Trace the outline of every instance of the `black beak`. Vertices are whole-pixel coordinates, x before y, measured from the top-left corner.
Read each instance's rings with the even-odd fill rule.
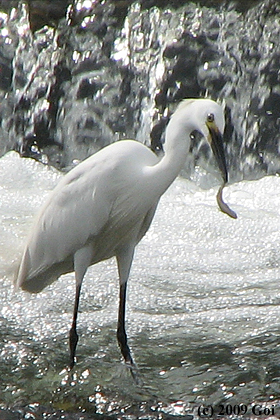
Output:
[[[218,128],[214,122],[210,123],[207,123],[208,131],[209,129],[209,134],[208,139],[215,157],[223,179],[225,185],[228,181],[228,175],[226,163],[224,150],[223,143],[223,138]]]

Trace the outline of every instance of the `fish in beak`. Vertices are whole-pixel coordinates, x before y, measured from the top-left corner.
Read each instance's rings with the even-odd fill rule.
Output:
[[[221,211],[228,215],[230,217],[236,219],[237,217],[236,213],[223,201],[222,193],[224,187],[228,181],[228,173],[227,169],[225,156],[223,142],[223,137],[221,133],[214,120],[214,114],[209,114],[207,118],[206,125],[208,129],[209,133],[207,137],[209,143],[212,149],[213,153],[215,157],[223,179],[223,183],[218,192],[216,197],[218,205]]]

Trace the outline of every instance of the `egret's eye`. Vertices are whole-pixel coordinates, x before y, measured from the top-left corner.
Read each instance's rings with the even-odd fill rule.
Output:
[[[213,122],[215,118],[214,119],[214,114],[213,113],[209,113],[207,116],[207,122],[213,123],[211,122]]]

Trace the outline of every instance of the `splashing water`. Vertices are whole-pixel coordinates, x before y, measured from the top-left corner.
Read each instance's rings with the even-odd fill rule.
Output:
[[[160,144],[164,128],[175,103],[185,97],[209,96],[222,102],[225,106],[227,121],[226,142],[231,181],[258,178],[266,174],[276,174],[279,169],[279,73],[279,31],[280,7],[277,1],[267,0],[240,10],[224,2],[220,7],[200,6],[189,2],[177,8],[146,7],[139,2],[133,2],[130,7],[110,4],[101,5],[96,1],[74,2],[56,28],[45,26],[32,34],[25,5],[1,15],[3,26],[0,39],[3,53],[5,76],[3,80],[1,113],[2,119],[1,138],[5,139],[1,146],[3,152],[15,148],[24,154],[47,160],[55,166],[68,167],[76,159],[80,160],[107,144],[122,138],[135,138],[144,143]],[[205,172],[209,173],[209,149],[199,141],[194,145],[192,158],[186,163],[185,174],[207,189],[215,184],[214,177],[207,178]]]
[[[68,361],[68,332],[72,314],[75,282],[72,274],[65,276],[38,295],[30,296],[22,292],[13,293],[9,279],[12,262],[17,260],[34,213],[59,176],[57,172],[29,159],[21,159],[13,152],[0,159],[1,175],[1,266],[2,278],[0,314],[1,330],[0,404],[5,407],[30,407],[31,402],[38,412],[47,406],[57,410],[118,415],[139,417],[141,413],[156,418],[161,415],[195,415],[200,404],[237,404],[268,403],[278,407],[279,393],[278,355],[279,349],[279,298],[278,285],[280,255],[278,250],[280,181],[278,177],[266,177],[261,180],[234,184],[224,191],[227,201],[237,210],[239,218],[234,220],[221,213],[216,206],[216,188],[205,191],[186,180],[178,179],[163,197],[151,229],[138,247],[129,284],[127,327],[130,344],[144,381],[143,388],[135,386],[122,362],[115,335],[116,330],[118,285],[116,264],[113,259],[88,269],[83,289],[79,319],[80,340],[77,354],[78,363],[72,376],[65,368]]]

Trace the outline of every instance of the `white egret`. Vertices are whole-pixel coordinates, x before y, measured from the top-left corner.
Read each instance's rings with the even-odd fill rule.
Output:
[[[149,228],[161,196],[179,174],[189,152],[192,133],[197,130],[209,141],[221,171],[224,183],[227,183],[227,171],[222,140],[222,135],[224,128],[224,118],[221,106],[209,99],[188,99],[181,103],[171,118],[166,130],[165,155],[160,159],[146,146],[136,141],[130,140],[119,141],[104,148],[78,165],[62,178],[39,213],[27,242],[19,269],[16,286],[30,292],[39,292],[63,274],[75,271],[76,290],[73,319],[69,335],[70,357],[70,369],[74,364],[78,335],[76,330],[79,301],[82,282],[87,269],[91,265],[115,256],[117,260],[120,286],[117,337],[121,352],[125,361],[131,368],[135,367],[127,341],[125,326],[125,305],[127,284],[135,247]]]

